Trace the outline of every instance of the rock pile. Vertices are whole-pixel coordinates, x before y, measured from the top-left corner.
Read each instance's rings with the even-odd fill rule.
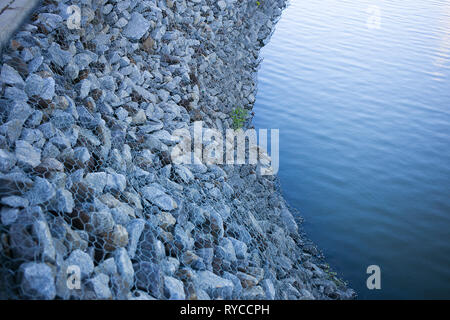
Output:
[[[32,15],[30,23],[15,35],[1,59],[0,84],[0,298],[63,299],[327,299],[353,298],[354,292],[333,276],[319,259],[317,250],[298,233],[296,223],[281,195],[275,177],[259,175],[254,165],[179,165],[171,162],[170,154],[174,144],[171,134],[179,128],[191,129],[194,121],[201,120],[207,126],[221,130],[232,126],[230,114],[236,105],[250,110],[255,100],[256,74],[259,50],[266,43],[285,4],[284,0],[251,1],[173,0],[48,0]],[[69,28],[68,20],[77,25],[68,8],[74,5],[81,9],[79,28]]]

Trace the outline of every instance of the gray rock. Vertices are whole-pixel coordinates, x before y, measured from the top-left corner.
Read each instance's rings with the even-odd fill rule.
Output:
[[[129,257],[126,250],[123,248],[119,248],[114,252],[114,257],[119,275],[121,276],[124,281],[124,283],[122,283],[128,287],[126,288],[131,288],[134,282],[134,277],[135,273],[133,267],[133,266]]]
[[[182,300],[186,299],[186,295],[185,295],[183,282],[179,280],[169,276],[165,276],[164,279],[164,289],[165,293],[170,300]]]
[[[2,67],[0,77],[0,81],[4,83],[4,84],[15,85],[19,86],[20,88],[24,88],[25,83],[19,73],[12,67],[5,63]]]
[[[10,107],[8,117],[8,121],[15,120],[20,120],[23,124],[33,112],[33,110],[26,102],[22,101],[14,101]]]
[[[65,129],[69,128],[73,126],[75,122],[75,120],[71,114],[67,112],[58,109],[53,112],[51,119],[51,124],[53,124],[56,128],[61,129]],[[46,130],[48,132],[43,132],[47,139],[48,138],[49,138],[55,134],[55,133],[52,129],[48,124],[44,128],[43,125],[40,128],[42,132],[42,130]],[[48,131],[52,130],[52,132]]]
[[[210,271],[199,271],[197,274],[198,276],[196,280],[196,283],[199,288],[206,291],[210,297],[214,298],[231,299],[232,297],[234,287],[233,282],[227,279],[222,278]]]
[[[39,165],[41,161],[41,151],[38,149],[34,147],[26,141],[18,140],[16,143],[15,155],[17,160],[20,165],[28,166],[33,168]]]
[[[104,172],[96,172],[92,173],[88,173],[85,178],[86,183],[98,193],[102,193],[106,185],[107,181],[107,174]]]
[[[145,225],[145,220],[141,219],[133,219],[127,226],[127,230],[129,235],[128,252],[129,257],[132,259],[135,257],[136,252],[138,243],[144,229]]]
[[[110,276],[117,273],[117,267],[114,258],[108,258],[98,265],[97,268],[99,273],[103,273]]]
[[[274,300],[276,295],[276,292],[273,284],[271,280],[270,279],[266,279],[262,281],[262,286],[265,292],[266,298],[266,299],[270,300]]]
[[[60,67],[63,67],[69,63],[72,59],[72,54],[68,51],[62,50],[59,45],[55,42],[53,42],[49,48],[48,50],[49,56],[50,54],[51,61]]]
[[[20,288],[25,297],[32,299],[41,299],[50,300],[54,299],[56,295],[55,280],[52,270],[49,266],[43,263],[28,262],[21,265],[19,271],[20,276],[21,280],[21,284]]]
[[[216,256],[222,259],[232,262],[236,262],[237,258],[236,257],[235,250],[233,244],[230,239],[226,238],[224,238],[220,240],[220,244],[216,249]]]
[[[147,200],[161,208],[162,210],[171,211],[177,208],[177,203],[170,196],[166,194],[158,184],[154,183],[149,186],[142,188],[142,196]]]
[[[287,208],[283,208],[281,211],[281,218],[287,228],[291,234],[297,234],[298,232],[298,226],[292,214]]]
[[[94,291],[95,294],[97,299],[111,299],[112,297],[112,293],[109,287],[109,278],[106,274],[101,273],[88,280],[88,288],[89,288]]]
[[[130,20],[123,31],[124,36],[133,40],[139,40],[147,31],[150,27],[150,22],[146,19],[139,13],[137,12],[133,12]]]
[[[17,219],[19,214],[19,210],[14,208],[11,208],[3,207],[0,212],[1,219],[1,223],[6,226],[8,226],[14,223]]]
[[[54,97],[55,93],[55,80],[51,77],[42,78],[35,74],[31,74],[26,80],[25,91],[29,97],[36,96],[40,97],[45,100],[50,100]]]
[[[95,234],[105,234],[111,232],[114,228],[115,223],[110,211],[106,209],[105,209],[98,212],[92,212],[89,226]]]
[[[36,177],[34,184],[31,190],[26,194],[29,201],[31,205],[42,204],[52,199],[56,194],[55,188],[46,178]]]
[[[76,266],[80,268],[80,270],[82,278],[88,278],[90,275],[94,270],[94,264],[90,256],[86,253],[78,249],[72,252],[69,257],[65,260],[67,266]]]
[[[53,240],[51,235],[50,230],[46,221],[40,220],[36,220],[33,225],[33,232],[37,239],[39,244],[42,257],[46,262],[54,262],[56,254],[55,248],[53,244]]]
[[[74,155],[76,160],[83,164],[87,163],[90,160],[91,156],[88,149],[85,147],[78,147],[74,149]]]
[[[1,203],[10,207],[15,208],[23,208],[28,207],[29,203],[29,201],[25,198],[18,196],[7,196],[1,198]]]
[[[111,174],[107,174],[106,186],[106,190],[109,191],[117,191],[122,192],[125,190],[127,183],[126,177],[124,175],[115,173]]]
[[[163,275],[161,269],[159,265],[151,262],[146,261],[142,261],[137,264],[136,269],[136,286],[141,289],[144,290],[154,296],[160,298],[162,295],[162,291]]]
[[[247,245],[243,242],[241,241],[230,237],[229,239],[230,239],[233,245],[236,255],[237,258],[242,259],[246,259],[247,257]]]
[[[53,200],[50,204],[49,208],[56,211],[66,213],[72,213],[75,204],[74,203],[73,197],[71,192],[67,190],[63,189],[58,189],[56,192],[55,198]]]

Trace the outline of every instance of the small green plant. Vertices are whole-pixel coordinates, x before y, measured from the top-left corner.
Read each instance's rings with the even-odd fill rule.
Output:
[[[247,110],[240,107],[238,107],[234,109],[231,116],[232,118],[233,124],[233,128],[236,130],[242,128],[247,116]]]
[[[335,284],[339,287],[343,287],[347,286],[347,282],[344,281],[338,277],[336,272],[331,271],[331,267],[326,262],[325,266],[324,271]]]
[[[260,1],[256,1],[256,3],[259,7],[261,4],[261,2]]]

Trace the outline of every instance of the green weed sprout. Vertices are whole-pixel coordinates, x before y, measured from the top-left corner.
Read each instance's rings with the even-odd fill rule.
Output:
[[[233,124],[233,128],[236,130],[242,128],[247,116],[247,110],[240,107],[238,107],[234,109],[231,116],[232,118]]]

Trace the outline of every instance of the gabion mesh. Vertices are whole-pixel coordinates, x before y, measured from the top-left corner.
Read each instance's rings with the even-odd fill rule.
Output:
[[[174,144],[169,135],[176,129],[191,128],[193,121],[203,121],[205,126],[222,129],[231,128],[230,112],[238,105],[251,110],[254,100],[259,48],[269,39],[285,1],[264,1],[258,6],[252,1],[229,1],[225,10],[215,1],[172,1],[62,0],[43,1],[24,26],[13,37],[1,55],[0,146],[0,192],[1,210],[0,233],[0,298],[65,299],[254,299],[343,298],[352,296],[316,257],[321,254],[292,228],[295,224],[274,177],[260,175],[254,165],[177,165],[171,162],[170,151]],[[76,4],[81,10],[81,29],[69,29],[67,7]],[[150,24],[142,35],[134,36],[142,24],[131,26],[138,15]],[[250,114],[245,127],[252,124]]]

